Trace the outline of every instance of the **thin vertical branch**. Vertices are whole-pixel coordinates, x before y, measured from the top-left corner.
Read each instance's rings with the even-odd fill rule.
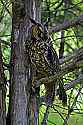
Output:
[[[0,43],[0,125],[6,125],[6,110],[5,106],[6,106],[5,102],[6,92],[6,87],[4,83],[5,83],[5,79],[3,78],[5,78],[4,74],[3,63],[2,57],[1,44],[1,40]]]
[[[74,109],[74,107],[76,104],[78,97],[79,96],[81,91],[83,87],[83,85],[80,86],[82,87],[80,87],[76,96],[74,100],[72,105],[70,106],[72,107],[69,107],[67,116],[66,117],[64,121],[63,125],[67,125],[68,124],[68,120],[70,116]]]
[[[46,108],[46,111],[45,111],[43,120],[41,124],[42,125],[47,125],[47,121],[49,112],[49,107],[50,109],[49,104]]]
[[[61,39],[59,52],[59,58],[60,60],[63,56],[64,52],[64,46],[65,40],[64,35],[64,31],[61,31]]]

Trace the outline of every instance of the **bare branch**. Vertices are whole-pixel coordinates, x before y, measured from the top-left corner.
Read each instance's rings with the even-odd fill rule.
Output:
[[[63,120],[65,120],[61,113],[53,106],[52,107],[60,116]]]
[[[67,29],[75,26],[83,23],[83,15],[81,15],[76,18],[72,20],[69,21],[65,20],[67,21],[63,20],[65,21],[61,24],[55,25],[57,26],[52,27],[49,29],[49,33],[56,32],[58,32],[62,30],[66,30]]]
[[[70,82],[64,85],[64,89],[67,90],[68,90],[74,87],[76,84],[81,83],[83,82],[83,75],[81,74],[78,79],[73,80]]]
[[[83,47],[82,47],[78,49],[77,49],[72,53],[71,53],[65,57],[59,60],[60,65],[63,65],[61,64],[66,63],[72,60],[77,59],[80,57],[82,57],[83,59]]]

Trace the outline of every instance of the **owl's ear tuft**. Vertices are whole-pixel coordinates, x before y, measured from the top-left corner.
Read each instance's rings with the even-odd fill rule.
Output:
[[[30,17],[29,16],[29,21],[30,19],[31,23],[40,27],[44,26],[39,22]]]
[[[32,23],[36,25],[37,25],[37,22],[33,19],[31,17],[29,18],[31,22]]]

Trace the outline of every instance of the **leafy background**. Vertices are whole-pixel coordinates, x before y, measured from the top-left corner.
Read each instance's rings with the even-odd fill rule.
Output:
[[[66,8],[64,7],[63,0],[43,0],[42,3],[41,14],[42,12],[42,24],[43,24],[48,20],[49,20],[48,27],[50,27],[59,23],[61,23],[65,20],[63,19],[70,20],[78,16],[83,13],[83,1],[79,0],[69,0],[68,7]],[[11,48],[11,39],[12,21],[12,7],[11,0],[0,0],[0,37],[2,48],[3,58],[4,64],[9,64],[10,60]],[[80,26],[76,26],[73,28],[68,29],[64,31],[65,45],[64,52],[64,56],[65,56],[70,53],[83,46],[83,25],[78,25]],[[61,104],[61,103],[56,96],[52,109],[51,107],[50,110],[48,121],[48,125],[53,125],[51,124],[57,125],[61,125],[63,124],[63,120],[68,112],[68,106],[64,107]],[[68,125],[82,125],[83,123],[83,90],[82,90],[79,97],[78,98],[75,107],[74,105],[74,109],[70,116],[68,123]],[[59,33],[55,33],[51,34],[53,45],[59,55],[59,51],[61,39],[61,32],[57,32]],[[72,105],[79,88],[79,84],[72,89],[67,91],[68,100],[68,104]],[[77,71],[74,71],[64,76],[64,83],[67,83],[77,77]],[[40,123],[41,124],[45,110],[45,105],[44,103],[40,105],[39,121]],[[9,84],[7,84],[7,88],[6,105],[6,110],[8,110],[9,94]],[[5,75],[7,78],[8,81],[9,79],[9,74],[8,69],[4,66],[5,71]],[[40,94],[41,96],[45,94],[44,86],[42,84]]]

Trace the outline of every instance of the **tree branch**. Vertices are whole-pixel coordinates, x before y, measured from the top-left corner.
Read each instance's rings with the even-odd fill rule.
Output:
[[[63,20],[65,21],[61,24],[59,24],[55,26],[50,28],[49,31],[49,33],[56,32],[58,32],[62,30],[66,30],[67,28],[74,27],[75,26],[83,23],[83,15],[82,15],[78,16],[78,17],[74,19],[69,21],[68,21]]]
[[[78,49],[74,49],[76,50],[72,53],[71,53],[63,58],[59,60],[60,65],[61,65],[75,59],[79,59],[77,58],[82,57],[83,59],[83,47],[82,47]]]
[[[81,73],[79,77],[79,78],[71,81],[71,82],[68,83],[64,85],[64,89],[67,90],[68,90],[74,87],[76,84],[81,83],[83,82],[83,75]]]

